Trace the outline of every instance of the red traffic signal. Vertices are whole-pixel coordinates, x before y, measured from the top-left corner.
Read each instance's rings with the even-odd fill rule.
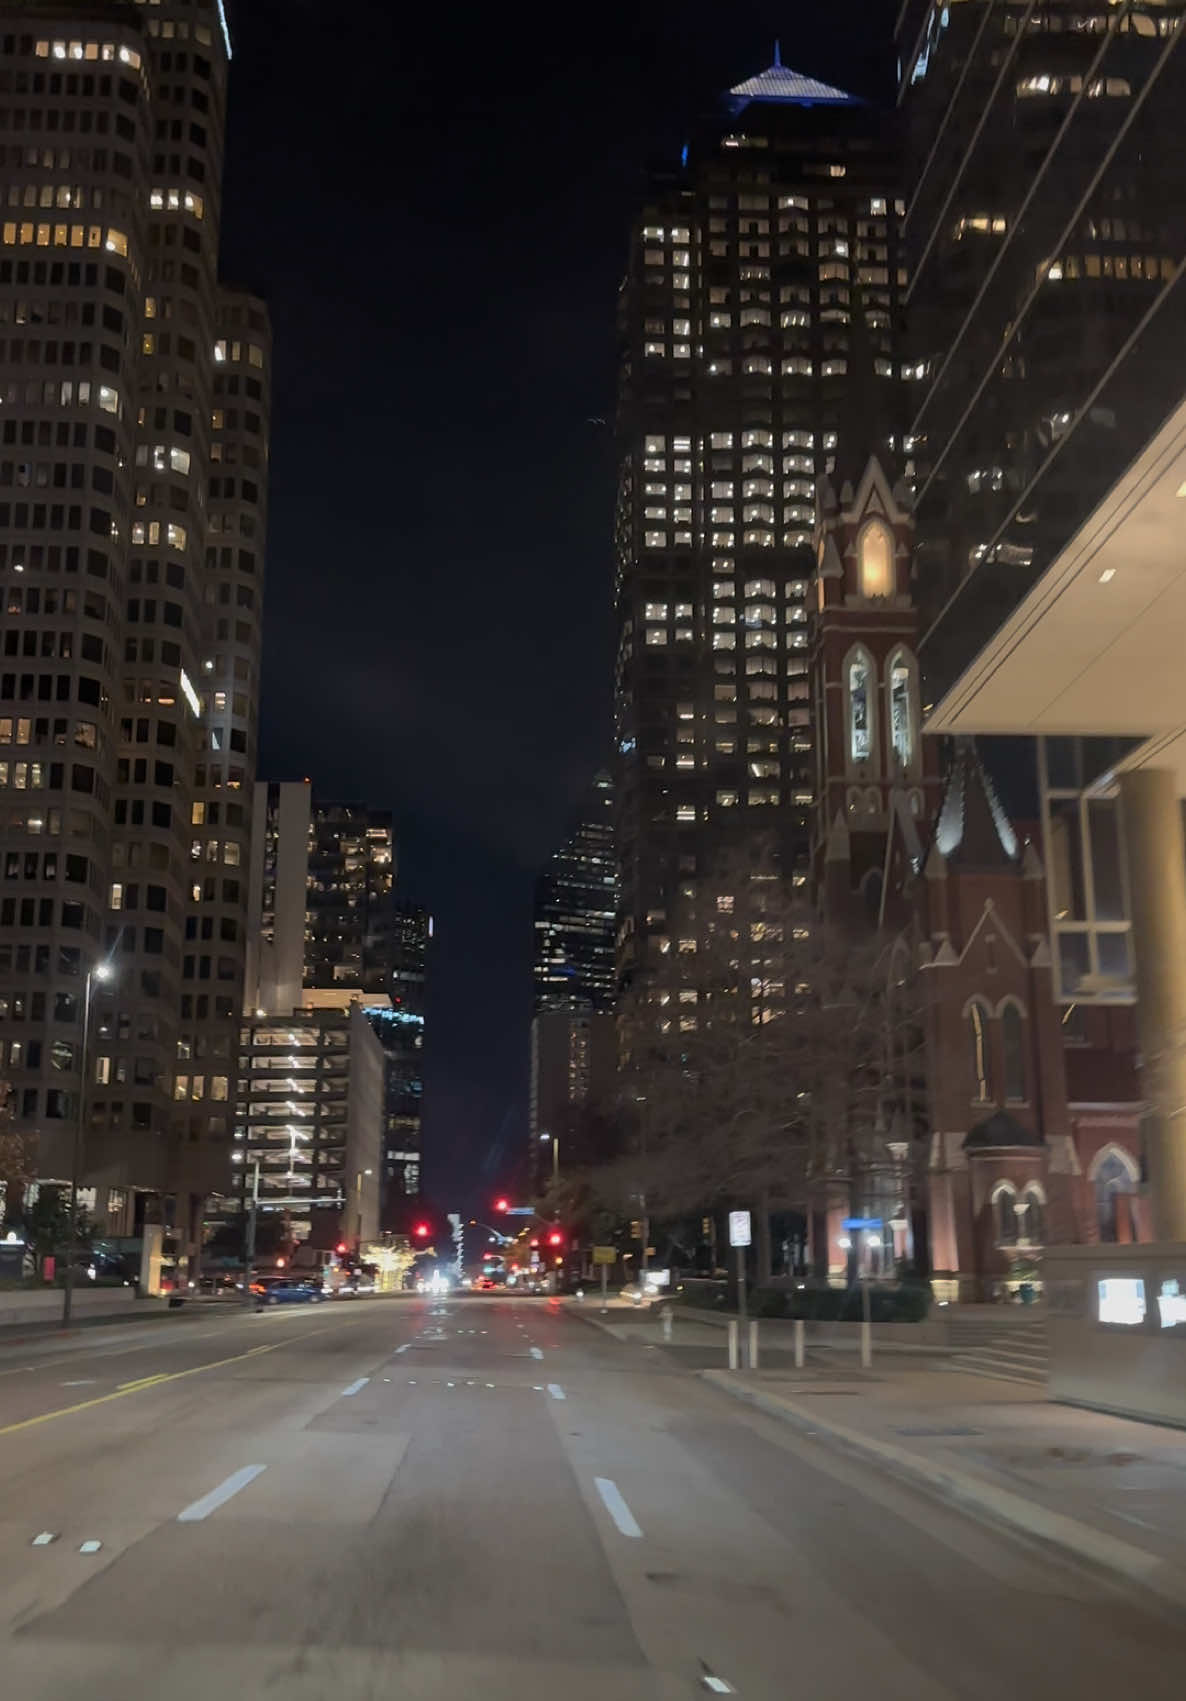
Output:
[[[504,1213],[508,1212],[509,1208],[509,1200],[505,1197],[500,1197],[494,1201],[494,1207],[497,1212]]]
[[[414,1232],[415,1236],[422,1239],[428,1237],[430,1231],[428,1223],[420,1222],[415,1225]]]
[[[344,1254],[347,1250],[347,1245],[343,1242],[339,1242],[336,1248],[337,1254]]]
[[[563,1238],[560,1233],[554,1231],[548,1235],[548,1244],[552,1247],[560,1247],[563,1243]]]

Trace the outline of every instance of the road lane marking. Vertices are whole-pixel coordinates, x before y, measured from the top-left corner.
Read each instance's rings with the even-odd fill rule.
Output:
[[[168,1379],[166,1373],[158,1373],[131,1380],[117,1385],[120,1391],[130,1391],[150,1386],[158,1382]]]
[[[344,1389],[343,1388],[341,1397],[350,1397],[355,1395],[368,1384],[370,1378],[365,1376],[358,1378]]]
[[[395,1355],[401,1354],[407,1351],[411,1343],[404,1343],[395,1349]]]
[[[0,1427],[0,1437],[30,1428],[55,1419],[87,1410],[109,1402],[177,1380],[276,1350],[285,1343],[278,1342],[251,1348],[243,1353],[195,1367],[126,1385],[112,1392]]]
[[[532,1357],[541,1361],[544,1355],[542,1349],[534,1345],[529,1348],[531,1358]]]
[[[67,1381],[60,1384],[63,1387],[75,1387],[87,1385],[94,1385],[98,1379],[94,1378],[86,1378]]]
[[[555,1383],[547,1384],[548,1391],[553,1399],[561,1401],[565,1400],[566,1396],[561,1386]]]
[[[724,1680],[711,1673],[705,1673],[702,1679],[702,1687],[712,1692],[722,1694],[730,1694],[735,1692],[732,1686]]]
[[[602,1501],[618,1529],[623,1535],[633,1538],[641,1538],[642,1532],[615,1483],[610,1479],[595,1477],[594,1482]]]
[[[34,1537],[31,1544],[35,1547],[46,1546],[54,1542],[57,1538],[57,1532],[42,1531]]]
[[[239,1469],[206,1495],[183,1509],[178,1515],[177,1521],[202,1521],[266,1470],[264,1465],[249,1465]]]
[[[80,1554],[92,1554],[101,1550],[102,1545],[101,1541],[92,1539],[83,1542],[80,1546],[78,1550]]]

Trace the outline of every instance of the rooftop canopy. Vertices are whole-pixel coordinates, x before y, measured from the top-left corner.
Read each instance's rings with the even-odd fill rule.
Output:
[[[730,89],[725,97],[726,105],[736,113],[752,102],[797,104],[804,105],[825,104],[854,106],[862,104],[857,98],[837,88],[784,66],[781,61],[780,46],[776,41],[774,63],[755,76]]]

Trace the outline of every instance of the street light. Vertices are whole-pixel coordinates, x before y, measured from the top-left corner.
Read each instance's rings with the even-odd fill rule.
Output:
[[[80,1064],[80,1087],[78,1108],[75,1124],[72,1157],[67,1264],[64,1281],[61,1326],[67,1327],[71,1318],[77,1244],[78,1210],[78,1192],[81,1172],[88,1083],[88,1054],[92,993],[95,982],[107,982],[113,978],[114,970],[109,958],[92,966],[85,976],[83,1025]]]

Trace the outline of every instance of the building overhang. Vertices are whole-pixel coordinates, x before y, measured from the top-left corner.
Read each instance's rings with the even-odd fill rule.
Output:
[[[1138,740],[1122,766],[1169,766],[1177,772],[1180,792],[1186,796],[1186,668],[1183,664],[1183,637],[1186,632],[1186,399],[1174,411],[1028,593],[926,716],[925,729],[934,733],[1113,736]]]

